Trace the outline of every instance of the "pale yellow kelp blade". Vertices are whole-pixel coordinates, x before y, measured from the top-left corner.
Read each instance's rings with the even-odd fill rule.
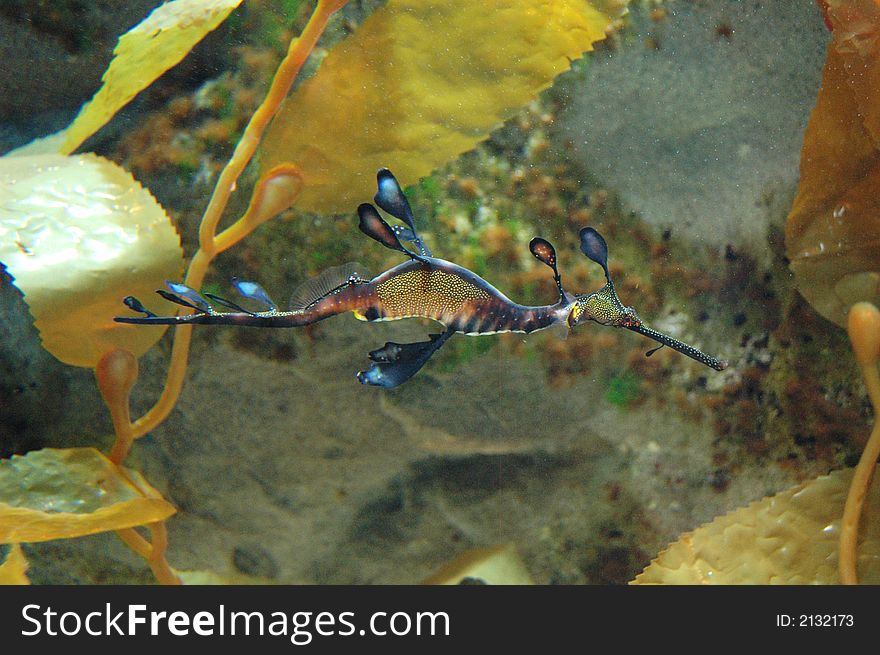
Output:
[[[184,585],[208,585],[212,586],[225,585],[269,585],[278,583],[269,579],[249,576],[244,574],[236,573],[225,575],[221,575],[209,570],[180,570],[174,569],[174,572],[179,578]]]
[[[94,448],[73,448],[69,449],[45,449],[0,461],[0,543],[33,542],[74,537],[138,526],[166,519],[176,511],[139,473],[117,466]]]
[[[29,585],[30,581],[26,574],[28,564],[23,552],[19,544],[15,543],[11,547],[4,562],[0,566],[0,585]]]
[[[63,144],[58,152],[69,154],[106,123],[138,93],[178,62],[207,34],[223,22],[229,14],[243,0],[174,0],[160,6],[141,22],[121,37],[114,51],[114,57],[103,77],[103,85],[91,101],[84,105],[77,117],[67,129]]]
[[[660,554],[632,583],[641,584],[839,584],[837,557],[840,533],[840,523],[853,469],[845,469],[792,488],[721,517],[683,536]],[[860,581],[866,584],[880,584],[880,487],[875,483],[866,500],[860,535],[858,569]]]
[[[167,311],[168,304],[153,293],[167,279],[177,280],[184,266],[179,236],[162,207],[129,173],[111,161],[94,155],[46,156],[0,158],[0,260],[25,296],[45,348],[64,363],[93,368],[105,352],[122,347],[140,357],[162,336],[165,328],[115,324],[112,317],[131,312],[121,302],[126,295],[136,295],[153,311]]]
[[[603,2],[604,13],[585,0],[500,0],[490,3],[467,0],[390,0],[328,54],[317,73],[287,99],[269,129],[263,145],[261,168],[265,171],[288,161],[299,169],[305,184],[296,206],[324,213],[347,212],[375,192],[375,171],[388,166],[403,185],[411,184],[443,163],[472,148],[502,122],[552,83],[553,79],[605,35],[606,28],[621,12],[626,2]]]
[[[534,581],[526,568],[515,547],[511,543],[488,548],[474,549],[466,552],[444,566],[424,581],[423,584],[438,585],[457,585],[470,579],[492,585],[533,585]]]
[[[821,315],[842,327],[846,326],[848,309],[856,302],[865,301],[880,305],[880,182],[880,14],[880,6],[873,0],[829,0],[826,4],[833,31],[818,98],[806,130],[801,158],[799,188],[785,227],[786,250],[800,292]]]
[[[67,137],[66,128],[41,138],[37,138],[30,142],[4,154],[3,157],[22,156],[29,156],[53,154],[58,154],[62,149],[62,147]]]

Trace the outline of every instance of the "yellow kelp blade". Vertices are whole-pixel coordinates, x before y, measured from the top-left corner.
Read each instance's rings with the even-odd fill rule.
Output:
[[[0,585],[29,585],[30,582],[26,574],[28,564],[23,552],[19,544],[15,543],[11,547],[4,562],[0,566]]]
[[[880,304],[880,182],[880,21],[880,6],[872,0],[828,0],[828,13],[833,25],[833,35],[816,104],[805,134],[798,191],[785,228],[786,251],[800,292],[822,316],[845,328],[848,308],[860,300]]]
[[[94,448],[73,448],[69,449],[45,449],[0,461],[0,543],[33,542],[73,537],[143,525],[165,519],[177,511],[139,473],[116,465]]]
[[[67,129],[63,144],[58,152],[69,155],[87,138],[103,126],[138,93],[178,62],[208,33],[215,29],[242,0],[174,0],[160,6],[141,22],[121,37],[114,51],[114,58],[103,77],[103,85],[91,101],[84,106],[74,121]]]
[[[0,157],[0,260],[24,294],[45,348],[64,363],[93,368],[104,353],[117,348],[127,349],[139,357],[163,335],[164,327],[135,327],[114,323],[112,317],[131,312],[121,302],[126,295],[138,296],[151,310],[167,312],[168,305],[153,293],[167,279],[178,280],[184,265],[179,236],[160,204],[121,167],[96,155]]]
[[[455,585],[472,580],[491,585],[528,585],[535,584],[513,544],[507,544],[488,548],[473,549],[464,553],[447,564],[428,578],[422,584],[441,585]]]
[[[305,185],[296,205],[300,208],[327,213],[347,212],[375,192],[375,171],[382,166],[391,168],[402,185],[410,184],[487,137],[493,129],[552,83],[553,79],[605,35],[606,28],[622,12],[625,2],[589,3],[584,0],[499,0],[489,3],[466,0],[390,0],[328,54],[316,75],[302,84],[284,103],[264,139],[261,166],[264,171],[284,162],[296,165]]]
[[[721,517],[683,536],[660,554],[633,582],[641,584],[839,584],[837,558],[840,522],[853,469],[845,469],[792,488]],[[860,582],[867,584],[880,584],[880,487],[875,483],[866,500],[860,537],[858,570]]]

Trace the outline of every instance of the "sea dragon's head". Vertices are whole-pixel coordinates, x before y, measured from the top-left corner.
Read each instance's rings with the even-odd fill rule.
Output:
[[[606,326],[633,328],[641,325],[641,320],[633,307],[623,305],[616,294],[612,284],[607,284],[602,289],[589,294],[577,295],[571,307],[567,320],[568,327],[572,328],[587,320],[591,320]]]
[[[593,227],[586,227],[580,230],[580,248],[584,255],[601,266],[605,274],[606,284],[601,289],[587,294],[571,295],[563,289],[556,265],[556,254],[552,244],[537,236],[530,244],[530,250],[535,257],[552,268],[560,296],[560,302],[565,304],[565,324],[569,330],[586,321],[593,321],[602,325],[628,329],[648,337],[662,345],[646,353],[649,356],[665,345],[716,370],[723,370],[729,365],[726,361],[717,359],[672,337],[645,326],[633,307],[624,306],[617,295],[607,266],[608,250],[604,239]]]
[[[606,285],[593,293],[576,295],[567,319],[569,329],[585,321],[590,320],[606,326],[631,328],[641,326],[641,320],[634,308],[623,305],[616,293],[607,265],[608,248],[604,239],[593,227],[586,227],[580,230],[581,251],[589,258],[602,266],[606,279]]]

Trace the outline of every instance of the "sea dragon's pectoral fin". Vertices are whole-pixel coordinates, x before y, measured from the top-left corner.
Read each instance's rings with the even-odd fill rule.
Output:
[[[451,328],[438,335],[430,335],[430,341],[402,344],[387,342],[382,348],[369,352],[369,357],[374,363],[368,370],[359,372],[356,376],[361,383],[388,388],[394,388],[404,383],[416,374],[430,358],[448,339],[455,332]]]

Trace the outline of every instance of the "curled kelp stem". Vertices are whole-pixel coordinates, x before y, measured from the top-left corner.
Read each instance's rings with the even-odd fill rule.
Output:
[[[133,428],[130,418],[130,392],[138,377],[138,366],[137,359],[129,350],[117,349],[104,354],[95,369],[95,373],[99,389],[111,414],[116,440],[109,456],[110,461],[117,466],[126,458],[135,439]],[[163,584],[180,584],[180,580],[173,572],[165,556],[167,548],[167,532],[164,521],[158,521],[146,525],[151,535],[151,541],[147,541],[133,528],[120,529],[115,532],[123,542],[147,561],[159,582]]]
[[[216,255],[234,245],[263,223],[293,204],[301,188],[301,180],[292,166],[275,167],[258,181],[250,207],[244,216],[218,235],[217,226],[240,176],[253,156],[267,125],[278,109],[303,64],[323,32],[329,19],[348,0],[319,0],[317,7],[299,38],[291,42],[287,55],[279,67],[266,97],[251,119],[231,158],[221,174],[200,225],[200,246],[190,263],[184,283],[191,288],[200,288],[209,265]],[[110,455],[111,461],[118,466],[126,458],[134,441],[159,425],[171,412],[180,394],[186,369],[191,336],[191,326],[181,326],[176,331],[165,386],[156,404],[136,422],[130,421],[129,393],[137,377],[137,360],[129,351],[118,349],[104,355],[95,369],[98,385],[112,416],[116,440]],[[120,529],[115,532],[127,546],[147,561],[160,584],[180,584],[181,580],[173,571],[166,558],[168,539],[164,520],[146,525],[150,535],[149,541],[133,528]]]
[[[857,544],[859,523],[865,499],[868,492],[880,453],[880,423],[876,419],[880,404],[880,372],[877,365],[880,360],[880,311],[872,303],[860,302],[851,307],[848,316],[848,331],[855,355],[862,372],[875,415],[874,427],[854,473],[845,505],[840,534],[839,571],[841,582],[845,584],[857,584]]]
[[[220,235],[216,234],[218,224],[240,176],[252,158],[267,126],[277,111],[299,72],[324,30],[331,16],[346,4],[348,0],[319,0],[313,13],[300,36],[291,42],[286,56],[279,66],[266,97],[251,118],[232,156],[220,175],[202,220],[199,233],[200,246],[190,263],[184,282],[190,288],[200,289],[210,262],[215,256],[244,238],[263,221],[253,220],[250,212]],[[169,367],[163,391],[155,405],[143,416],[132,424],[133,436],[137,438],[156,428],[170,413],[178,399],[185,375],[192,330],[192,326],[183,325],[176,328]],[[284,171],[285,176],[264,176],[258,184],[254,196],[266,195],[261,189],[263,185],[277,185],[290,180],[289,199],[291,205],[299,191],[298,177],[292,171]],[[279,189],[271,189],[274,195],[278,196]],[[266,220],[272,216],[262,215],[259,219]]]
[[[135,528],[117,530],[116,533],[123,542],[136,553],[147,561],[158,581],[165,585],[179,585],[183,582],[174,572],[168,563],[165,555],[168,543],[167,532],[164,521],[146,525],[150,533],[152,541],[149,541],[139,534]]]
[[[130,416],[130,408],[129,399],[131,390],[138,377],[138,367],[137,358],[129,350],[117,349],[104,354],[95,369],[97,384],[110,413],[116,437],[109,459],[116,465],[120,465],[127,455],[134,440]]]

